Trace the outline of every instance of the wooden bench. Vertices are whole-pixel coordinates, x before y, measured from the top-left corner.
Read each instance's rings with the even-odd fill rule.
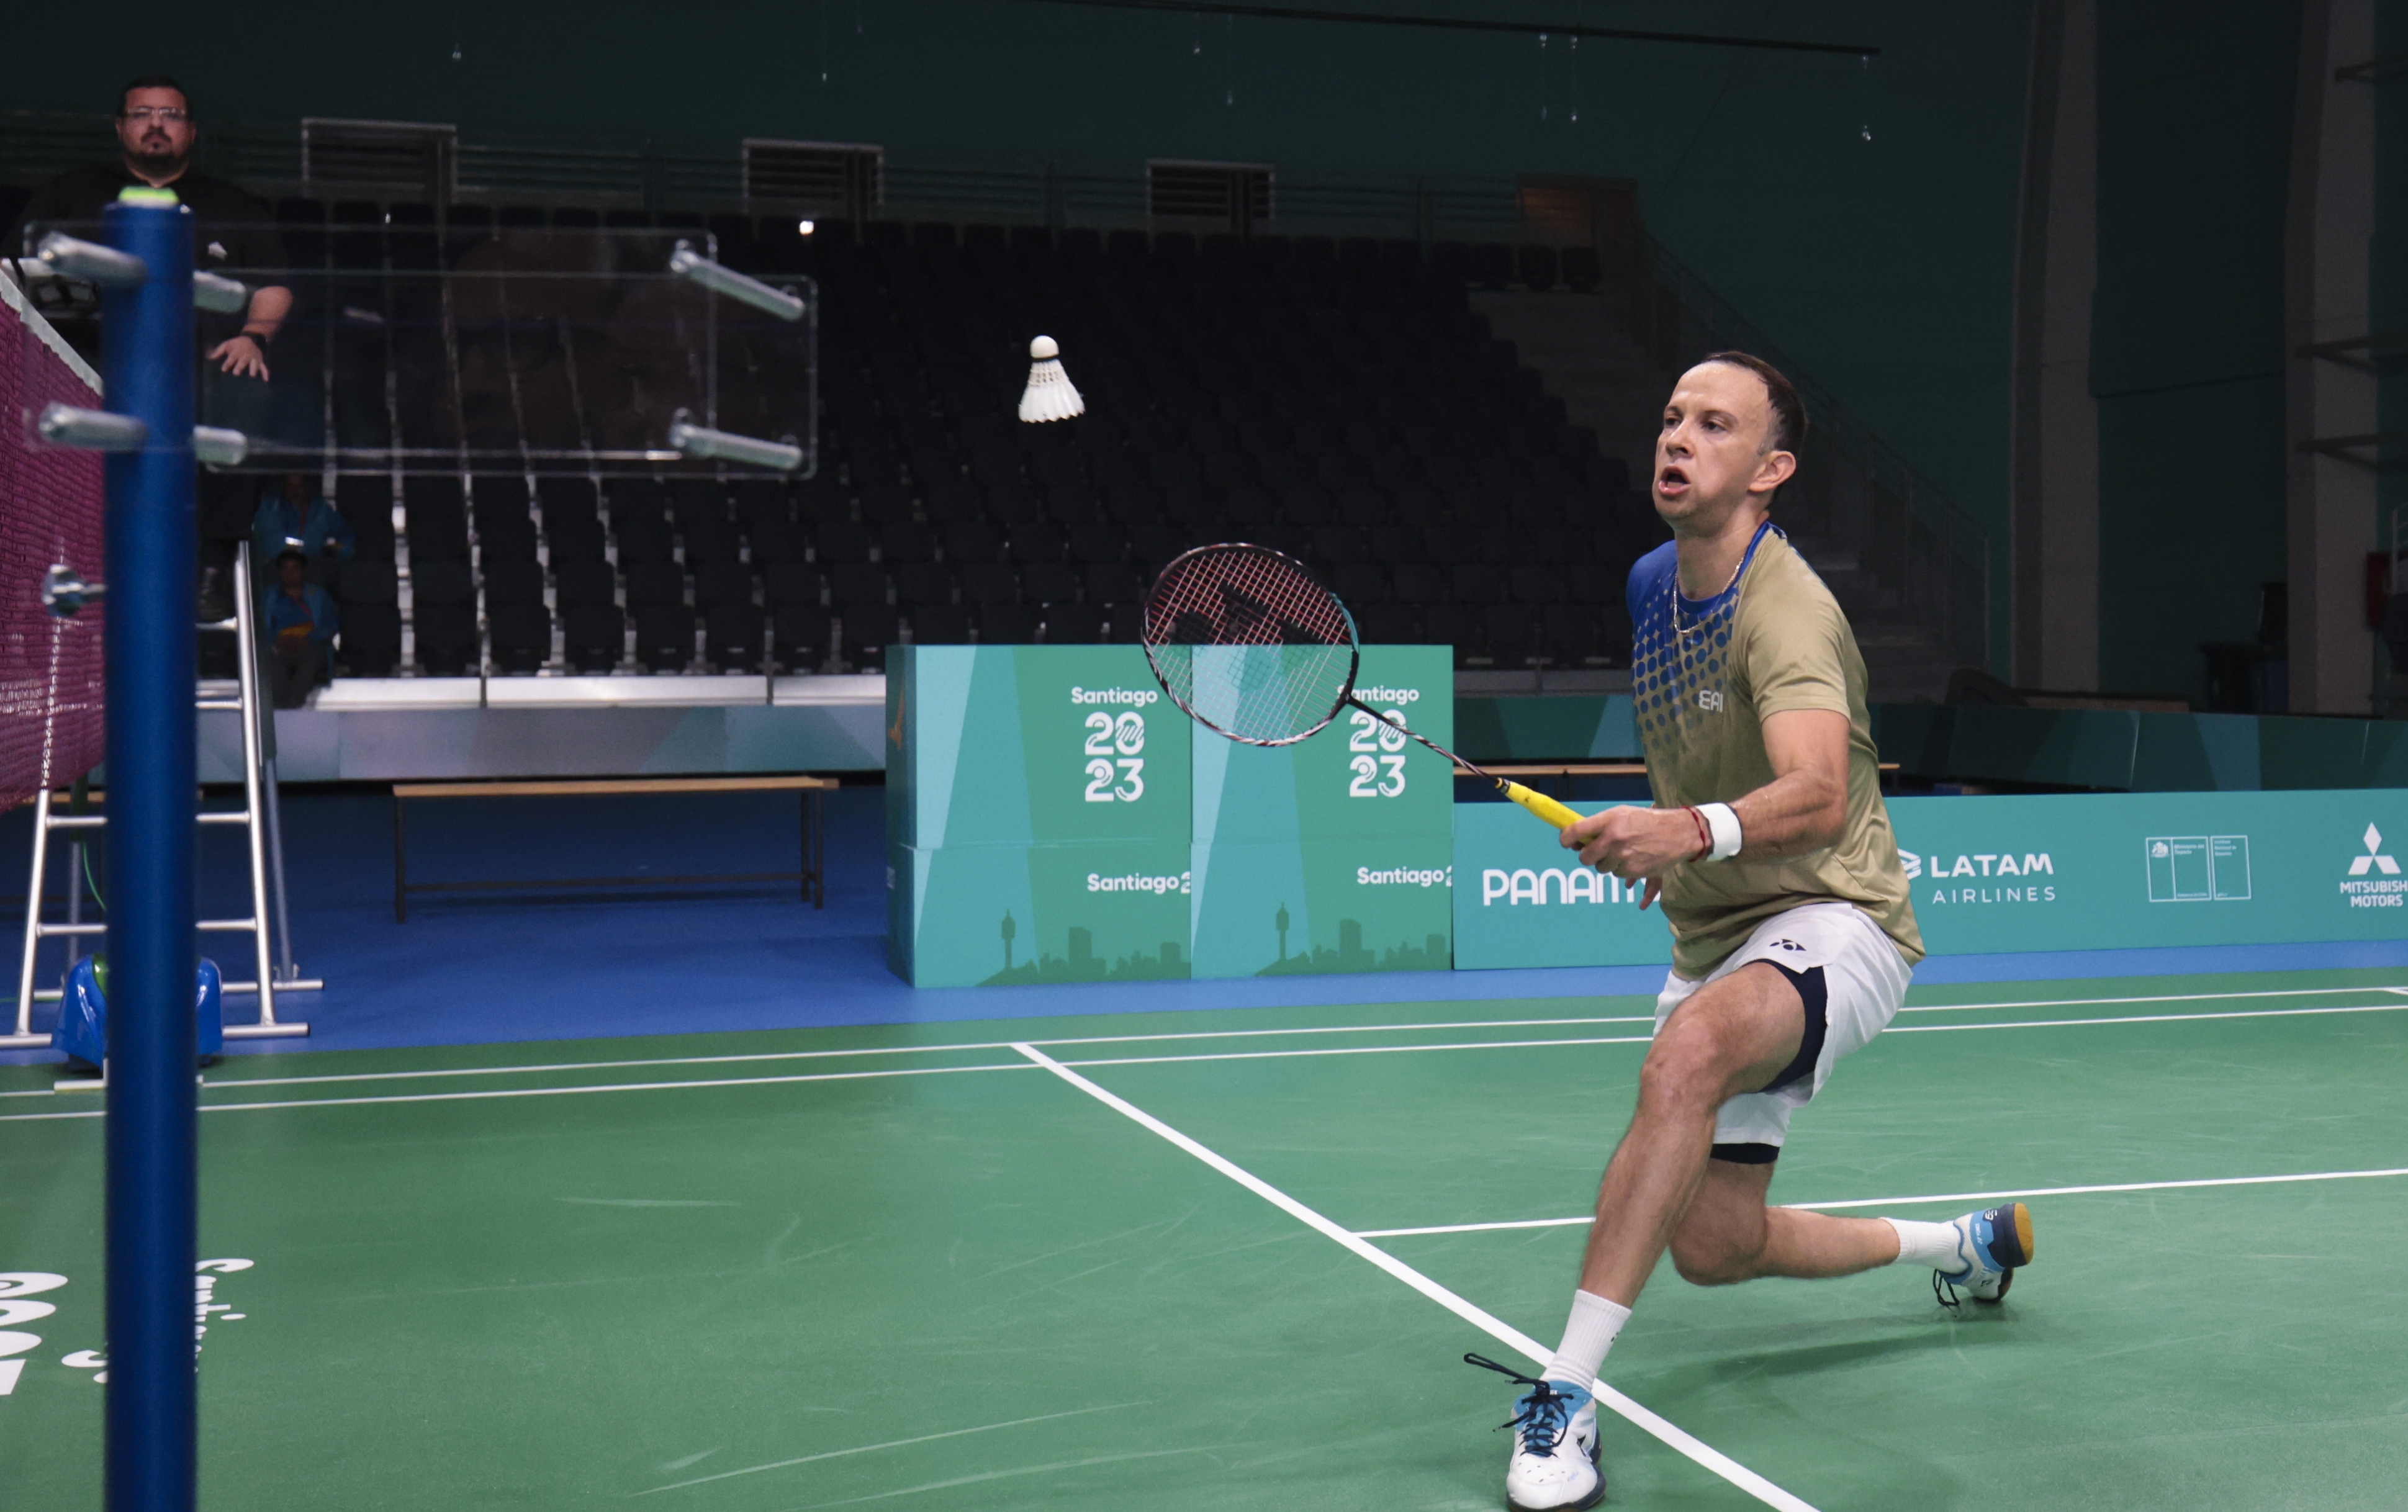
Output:
[[[395,921],[407,921],[407,898],[411,892],[463,892],[586,887],[630,887],[772,881],[798,881],[803,900],[824,908],[824,792],[840,785],[833,778],[800,775],[758,777],[517,780],[396,784],[393,787]],[[797,872],[467,881],[411,882],[407,876],[405,807],[412,800],[498,797],[637,795],[792,791],[801,794],[800,868]]]

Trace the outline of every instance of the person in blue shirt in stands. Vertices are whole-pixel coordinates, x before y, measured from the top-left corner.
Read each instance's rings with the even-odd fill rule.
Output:
[[[307,562],[298,540],[287,540],[276,559],[277,580],[265,596],[264,635],[272,638],[273,653],[267,665],[274,706],[280,709],[303,707],[310,692],[327,680],[330,644],[340,627],[335,601],[322,588],[307,580]]]
[[[318,587],[330,586],[339,562],[352,559],[355,554],[355,534],[351,524],[311,485],[311,480],[299,473],[283,478],[280,494],[262,495],[252,523],[252,561],[256,564],[275,562],[290,544],[296,544],[304,558],[306,578]]]

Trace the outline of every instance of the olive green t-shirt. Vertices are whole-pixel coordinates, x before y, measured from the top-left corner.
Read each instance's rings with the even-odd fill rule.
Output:
[[[1640,561],[1630,575],[1627,602],[1634,631],[1633,690],[1636,716],[1654,797],[1661,808],[1735,800],[1775,780],[1762,735],[1764,717],[1789,710],[1824,709],[1844,714],[1850,722],[1846,817],[1840,840],[1828,849],[1783,859],[1691,862],[1664,876],[1662,906],[1674,935],[1674,970],[1691,980],[1708,976],[1767,917],[1810,904],[1842,901],[1861,908],[1890,936],[1911,965],[1925,955],[1893,830],[1880,793],[1878,758],[1870,735],[1865,667],[1847,620],[1829,590],[1769,521],[1760,527],[1734,581],[1713,599],[1698,603],[1679,595],[1675,548],[1668,543]]]

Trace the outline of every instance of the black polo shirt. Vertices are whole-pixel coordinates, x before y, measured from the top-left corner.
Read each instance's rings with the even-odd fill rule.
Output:
[[[267,268],[285,266],[285,257],[267,204],[231,183],[190,169],[167,186],[193,213],[196,223],[195,266],[204,269],[225,267]],[[5,256],[26,256],[36,250],[22,241],[28,228],[59,227],[97,241],[103,212],[127,186],[145,185],[119,161],[88,164],[60,175],[36,193],[6,241]]]

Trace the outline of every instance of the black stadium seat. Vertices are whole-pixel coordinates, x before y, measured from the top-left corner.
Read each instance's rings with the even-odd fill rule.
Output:
[[[813,603],[772,603],[769,613],[770,653],[779,664],[793,672],[817,672],[826,663],[832,653],[832,617],[827,609]]]
[[[757,670],[764,651],[764,617],[761,609],[748,600],[715,603],[705,610],[706,656],[721,672],[750,672]]]
[[[475,563],[495,671],[551,662],[547,579],[566,665],[598,671],[624,661],[623,586],[649,669],[691,666],[698,615],[711,667],[875,665],[896,635],[924,642],[1128,639],[1145,583],[1177,551],[1217,539],[1254,539],[1294,551],[1331,578],[1369,639],[1445,639],[1471,664],[1601,664],[1627,649],[1612,606],[1592,613],[1570,602],[1576,584],[1613,579],[1663,535],[1620,459],[1608,457],[1469,305],[1468,287],[1597,290],[1606,271],[1593,249],[1133,231],[1022,228],[869,221],[865,242],[833,221],[807,240],[782,217],[723,214],[710,221],[731,264],[822,279],[817,472],[796,479],[666,464],[662,476],[493,473],[412,476],[401,486],[421,669],[475,663],[477,589],[451,569]],[[602,226],[595,207],[461,209],[439,248],[431,209],[363,201],[293,206],[295,236],[341,264],[473,256],[494,232]],[[393,593],[362,569],[394,559],[394,483],[389,475],[341,477],[335,498],[359,536],[358,560],[337,576],[347,672],[391,672],[399,651]],[[810,401],[802,374],[741,320],[721,333],[720,423],[767,434]],[[1060,425],[1023,426],[1012,417],[1032,319],[1063,336],[1090,413]],[[524,423],[580,423],[573,406],[627,403],[569,398],[566,373],[531,346],[518,400]],[[404,384],[397,434],[419,446],[453,421],[435,386]],[[343,325],[336,362],[399,360],[400,335]],[[336,407],[337,434],[360,444],[391,443],[385,406]],[[619,210],[626,232],[666,223],[660,214]],[[1518,544],[1537,533],[1562,544],[1538,562]]]
[[[495,670],[506,673],[530,674],[538,671],[551,655],[552,624],[550,613],[540,605],[509,605],[489,609],[491,650]]]
[[[474,602],[419,603],[413,609],[412,621],[416,663],[428,676],[456,677],[469,674],[479,659],[478,619]]]
[[[638,606],[635,610],[636,655],[638,665],[650,672],[683,672],[695,652],[695,622],[694,612],[681,602],[655,602]]]

